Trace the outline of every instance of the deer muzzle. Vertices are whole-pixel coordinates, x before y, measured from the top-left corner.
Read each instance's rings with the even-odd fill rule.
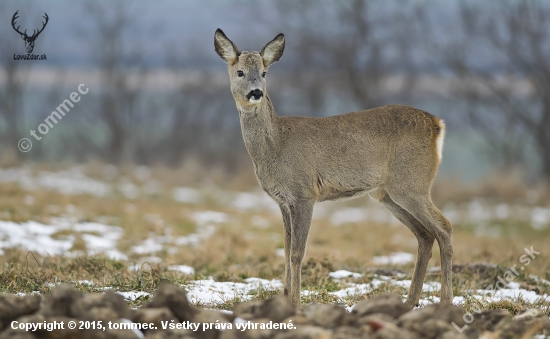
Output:
[[[259,103],[261,100],[263,96],[263,91],[259,89],[253,89],[255,90],[251,90],[247,95],[247,99],[252,103]]]

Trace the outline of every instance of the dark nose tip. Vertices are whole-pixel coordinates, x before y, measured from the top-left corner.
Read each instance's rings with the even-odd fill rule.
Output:
[[[263,97],[263,91],[259,89],[254,89],[256,90],[252,90],[249,94],[249,98],[252,97],[254,97],[254,99],[261,99],[259,98]]]

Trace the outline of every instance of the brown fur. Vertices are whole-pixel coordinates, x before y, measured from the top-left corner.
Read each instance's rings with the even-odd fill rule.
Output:
[[[441,301],[449,304],[452,300],[451,273],[452,249],[451,238],[452,226],[431,201],[430,190],[438,169],[445,128],[443,121],[421,110],[408,106],[390,105],[368,110],[321,118],[303,117],[277,117],[266,90],[266,82],[262,75],[270,65],[281,57],[284,49],[284,36],[280,34],[259,52],[238,52],[237,48],[219,29],[215,35],[215,49],[222,59],[228,63],[232,92],[239,112],[244,142],[253,162],[256,175],[261,186],[280,206],[284,222],[286,270],[285,279],[285,293],[296,307],[300,304],[300,269],[305,252],[314,202],[319,201],[345,199],[369,193],[410,229],[419,242],[418,256],[407,303],[412,306],[418,303],[433,243],[437,239],[441,253],[442,279]],[[253,104],[246,95],[254,89],[262,90],[265,98]],[[237,71],[243,71],[245,75],[238,78]]]

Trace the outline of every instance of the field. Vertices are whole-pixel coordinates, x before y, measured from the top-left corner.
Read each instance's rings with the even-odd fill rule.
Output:
[[[60,283],[68,283],[83,291],[94,292],[114,291],[122,294],[132,307],[138,307],[149,300],[161,281],[166,281],[185,287],[192,305],[230,311],[236,303],[248,300],[262,300],[281,293],[284,268],[282,222],[278,207],[256,186],[252,172],[229,177],[212,170],[205,175],[198,167],[175,169],[139,167],[119,167],[92,163],[87,165],[50,167],[35,165],[0,168],[0,292],[14,294],[45,294]],[[512,182],[498,178],[476,190],[464,188],[452,181],[439,181],[434,189],[436,203],[454,226],[454,303],[471,313],[487,309],[504,309],[514,314],[525,308],[537,308],[550,317],[550,259],[548,243],[550,236],[550,208],[543,190],[519,190]],[[317,204],[302,273],[302,303],[340,304],[351,309],[358,301],[393,291],[406,297],[412,273],[417,244],[413,235],[377,203],[365,197],[343,202]],[[435,245],[419,308],[439,301],[439,251]],[[502,199],[489,198],[496,192]]]

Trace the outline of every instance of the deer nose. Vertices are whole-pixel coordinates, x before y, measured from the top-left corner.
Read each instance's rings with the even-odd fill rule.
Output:
[[[256,100],[257,100],[263,97],[263,91],[259,89],[255,89],[251,91],[250,91],[248,95],[247,94],[248,99],[252,98],[252,97]]]

